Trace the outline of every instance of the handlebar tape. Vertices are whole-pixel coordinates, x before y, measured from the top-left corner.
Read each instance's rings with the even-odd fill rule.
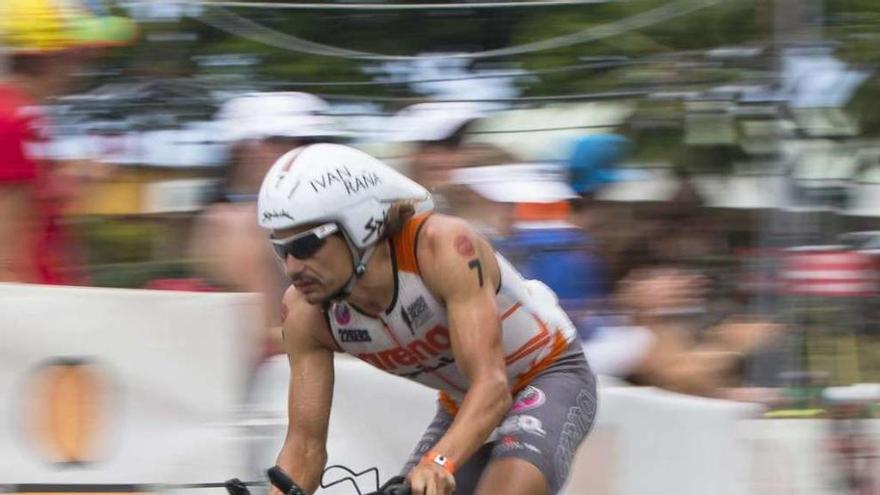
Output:
[[[402,476],[395,476],[387,481],[379,490],[375,495],[410,495],[411,493],[409,485],[405,483],[405,478]]]
[[[405,484],[398,484],[389,486],[379,493],[383,495],[411,495],[411,491],[409,486]]]

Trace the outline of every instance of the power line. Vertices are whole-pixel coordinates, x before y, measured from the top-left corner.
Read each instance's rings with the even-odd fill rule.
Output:
[[[288,81],[271,83],[273,88],[330,87],[346,86],[351,87],[371,87],[404,86],[422,84],[490,79],[499,79],[529,77],[559,73],[572,72],[582,70],[597,70],[642,64],[646,64],[676,56],[691,56],[701,54],[709,50],[687,50],[646,55],[637,57],[619,56],[600,57],[602,61],[580,64],[563,65],[554,67],[531,69],[522,69],[484,73],[479,73],[457,77],[417,79],[413,80],[382,80],[360,81]]]
[[[207,6],[264,9],[321,10],[443,10],[513,8],[564,6],[611,3],[612,0],[533,0],[489,2],[433,3],[402,4],[386,3],[282,3],[212,0],[195,0],[199,5]]]
[[[560,48],[595,41],[674,19],[717,4],[723,0],[680,0],[613,22],[588,28],[569,34],[529,43],[485,51],[464,53],[421,55],[392,55],[352,50],[314,42],[272,29],[240,16],[220,7],[205,9],[209,11],[198,18],[208,24],[237,36],[270,46],[291,51],[332,57],[367,60],[416,60],[439,59],[476,59],[504,57]]]
[[[290,51],[317,55],[346,58],[361,59],[370,56],[365,52],[359,52],[313,42],[291,35],[279,32],[220,8],[215,8],[197,18],[205,23],[228,33],[266,45]]]
[[[462,99],[442,99],[433,101],[461,103],[509,103],[550,102],[603,100],[644,97],[667,85],[659,84],[647,88],[625,91],[535,96],[527,96],[508,98]],[[404,97],[317,93],[322,99],[361,102],[386,102],[419,103],[431,98],[427,96],[408,96]],[[337,112],[333,111],[327,114],[336,117],[379,117],[396,115],[392,112],[372,111],[345,111]],[[700,85],[718,82],[711,80],[692,80],[690,81],[678,81],[672,84],[678,87]]]
[[[702,54],[709,50],[687,50],[645,55],[637,57],[617,56],[598,57],[600,61],[581,64],[572,64],[553,67],[530,69],[521,69],[483,73],[478,73],[457,77],[435,78],[408,80],[337,81],[289,81],[273,83],[274,88],[292,88],[321,86],[330,87],[348,86],[353,87],[367,87],[404,86],[422,84],[490,79],[501,79],[527,77],[584,70],[597,70],[642,64],[646,64],[676,56],[690,56]]]
[[[536,75],[566,72],[581,70],[599,69],[616,67],[637,63],[626,57],[617,57],[613,60],[584,64],[574,64],[548,68],[525,70],[514,70],[503,72],[496,72],[458,77],[440,78],[433,78],[413,80],[381,81],[305,81],[285,82],[277,85],[281,87],[289,88],[298,87],[325,86],[391,86],[464,81],[484,79],[495,79],[521,77],[527,77]]]
[[[618,124],[593,124],[591,125],[570,126],[558,127],[535,128],[525,129],[493,130],[471,131],[466,132],[469,135],[481,135],[504,134],[530,133],[543,132],[549,132],[586,129],[615,127]]]
[[[567,101],[600,100],[641,97],[647,95],[649,91],[619,91],[615,92],[590,93],[562,95],[530,96],[508,98],[460,99],[443,99],[442,102],[465,103],[513,103]],[[364,101],[387,102],[416,103],[425,101],[425,97],[408,97],[378,96],[343,94],[337,94],[315,93],[319,97],[329,100]]]
[[[620,124],[612,123],[598,124],[571,126],[549,127],[522,129],[511,129],[505,130],[501,129],[493,130],[485,130],[467,131],[465,135],[493,135],[514,134],[527,133],[550,132],[590,129],[604,129],[618,126]],[[375,134],[378,132],[373,129],[350,129],[350,131],[356,134]],[[379,131],[379,133],[393,134],[395,130]]]

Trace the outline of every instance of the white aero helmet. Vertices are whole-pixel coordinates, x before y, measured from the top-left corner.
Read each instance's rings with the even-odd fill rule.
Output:
[[[381,238],[389,208],[396,202],[411,201],[417,213],[433,210],[433,203],[430,193],[423,187],[370,155],[351,147],[337,144],[322,143],[299,147],[280,157],[271,168],[264,179],[258,197],[258,221],[262,228],[278,230],[328,222],[335,222],[344,234],[355,257],[355,263],[364,263],[369,255],[362,257],[356,251],[366,250]]]

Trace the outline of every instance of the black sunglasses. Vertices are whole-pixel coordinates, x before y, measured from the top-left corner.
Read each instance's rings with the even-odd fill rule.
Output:
[[[326,238],[339,231],[337,224],[333,223],[328,223],[283,239],[269,239],[277,257],[284,263],[288,255],[300,260],[305,260],[313,256],[326,242]]]

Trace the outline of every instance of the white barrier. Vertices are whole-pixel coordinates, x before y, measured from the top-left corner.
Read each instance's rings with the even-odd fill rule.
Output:
[[[748,452],[739,445],[736,432],[740,420],[753,416],[761,409],[750,405],[684,396],[651,389],[603,387],[600,392],[599,416],[593,432],[574,460],[571,479],[565,491],[569,495],[642,495],[675,493],[679,495],[742,495],[747,494]],[[358,471],[374,466],[378,467],[383,480],[397,473],[435,413],[435,391],[389,375],[347,356],[336,356],[336,378],[328,444],[329,464],[342,464]],[[257,382],[257,390],[250,410],[260,411],[253,424],[260,439],[255,444],[255,468],[273,464],[286,430],[286,394],[289,368],[285,359],[279,358],[265,366]],[[353,491],[333,489],[317,492],[323,494],[349,494]],[[361,489],[374,488],[373,480],[363,479]],[[330,480],[339,478],[332,470],[326,476]]]
[[[253,296],[240,295],[49,287],[0,284],[0,484],[135,484],[216,482],[230,477],[255,478],[273,463],[286,429],[287,361],[280,356],[261,367],[247,402],[247,420],[242,424],[240,413],[250,364],[258,346],[259,301]],[[601,386],[596,428],[574,459],[567,495],[741,495],[752,494],[825,495],[834,493],[835,466],[828,453],[828,422],[808,420],[749,420],[760,411],[756,406],[679,395],[651,389]],[[330,464],[341,464],[359,472],[377,466],[382,480],[396,474],[435,412],[435,391],[379,371],[353,358],[338,355],[328,450]],[[321,495],[350,495],[355,492],[347,482],[317,493]],[[863,423],[866,438],[880,439],[880,419]],[[368,473],[356,479],[362,492],[374,489],[375,479]],[[340,470],[328,470],[325,482],[348,476]],[[56,459],[83,462],[52,463]]]
[[[595,428],[575,457],[569,482],[562,492],[568,495],[831,495],[836,493],[834,464],[827,455],[829,422],[813,420],[777,420],[755,419],[763,409],[755,405],[687,396],[655,389],[605,385],[600,388],[599,412]],[[386,374],[352,358],[336,356],[336,381],[328,442],[329,464],[344,464],[357,472],[376,465],[383,480],[396,474],[435,412],[435,393],[429,389]],[[250,428],[258,437],[253,444],[254,473],[273,463],[286,431],[286,398],[288,366],[285,358],[277,358],[262,368],[250,409],[256,414]],[[862,425],[869,437],[880,440],[880,420],[871,420]],[[347,495],[354,493],[348,484],[317,492],[322,495]],[[362,491],[375,487],[375,481],[368,476],[358,480]],[[342,477],[339,471],[328,471],[328,481]]]
[[[243,470],[242,438],[236,426],[258,332],[253,325],[260,321],[258,300],[251,295],[191,293],[34,286],[0,283],[0,483],[88,484],[189,483],[223,480]]]
[[[880,419],[861,420],[854,422],[838,422],[816,419],[777,419],[771,420],[750,421],[743,425],[743,437],[749,446],[753,461],[749,470],[752,493],[761,494],[828,495],[851,493],[880,494]],[[848,432],[857,439],[858,451],[850,452],[848,460],[834,453],[834,447],[840,439],[831,431],[837,428],[857,430]],[[853,469],[864,477],[872,488],[863,487],[859,490],[846,488],[845,473],[848,469]]]
[[[761,409],[753,405],[687,396],[649,388],[601,387],[599,414],[595,429],[576,456],[567,493],[571,495],[698,495],[744,495],[749,493],[748,469],[750,465],[750,452],[740,444],[739,428],[745,419],[755,417]]]

